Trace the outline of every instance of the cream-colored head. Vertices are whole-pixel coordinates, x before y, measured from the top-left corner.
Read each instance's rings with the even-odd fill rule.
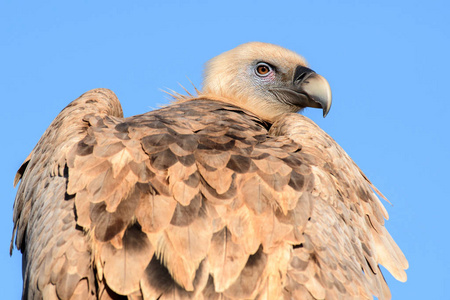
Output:
[[[250,111],[267,121],[273,121],[282,114],[290,112],[296,112],[306,107],[322,107],[326,116],[331,104],[331,90],[326,80],[309,69],[304,58],[291,51],[276,45],[258,42],[251,42],[239,46],[212,59],[206,65],[202,93],[206,97],[222,100]]]

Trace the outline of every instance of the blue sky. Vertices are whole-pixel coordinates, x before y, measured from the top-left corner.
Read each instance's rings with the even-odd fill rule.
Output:
[[[386,226],[409,259],[408,281],[402,284],[385,272],[394,299],[442,299],[448,297],[445,287],[450,281],[449,235],[448,215],[450,199],[448,194],[450,159],[448,113],[450,108],[448,92],[450,61],[450,40],[449,1],[276,1],[190,1],[154,2],[146,1],[0,1],[0,86],[2,131],[0,184],[2,193],[0,216],[0,248],[2,295],[4,299],[19,299],[21,291],[21,254],[16,250],[10,259],[8,252],[12,225],[12,208],[16,190],[12,186],[14,174],[52,120],[68,103],[89,89],[103,87],[112,89],[121,100],[126,116],[144,113],[168,102],[160,89],[171,88],[181,92],[178,83],[190,88],[189,79],[200,87],[203,64],[210,58],[245,42],[260,41],[278,44],[304,55],[313,69],[328,79],[333,91],[333,106],[327,118],[323,119],[319,110],[306,110],[305,114],[316,122],[344,148],[373,182],[389,199],[393,205],[385,204],[391,217]]]

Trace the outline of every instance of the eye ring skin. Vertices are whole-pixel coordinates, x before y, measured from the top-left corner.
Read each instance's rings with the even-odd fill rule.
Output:
[[[256,75],[260,77],[266,77],[273,72],[273,68],[268,64],[263,62],[261,62],[256,65],[255,70]]]

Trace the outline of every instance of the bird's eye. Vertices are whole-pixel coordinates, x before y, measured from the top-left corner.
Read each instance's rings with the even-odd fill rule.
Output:
[[[264,63],[259,63],[256,68],[256,71],[257,75],[264,77],[268,75],[272,70],[272,69],[268,64]]]

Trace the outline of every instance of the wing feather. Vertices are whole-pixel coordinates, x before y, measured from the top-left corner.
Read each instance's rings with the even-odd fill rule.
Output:
[[[378,266],[382,264],[400,280],[404,280],[407,261],[384,227],[387,212],[372,190],[373,186],[340,147],[313,123],[300,115],[288,114],[270,127],[255,116],[234,106],[216,101],[205,100],[187,101],[134,117],[122,118],[117,99],[108,90],[94,90],[77,99],[64,110],[19,170],[16,180],[22,179],[15,205],[15,219],[16,245],[27,254],[25,294],[36,295],[41,292],[61,298],[79,297],[87,289],[92,297],[113,299],[119,295],[127,295],[131,299],[324,299],[355,299],[377,297],[387,299],[391,296]],[[46,276],[37,277],[32,274],[41,268]],[[92,105],[82,113],[78,106]]]
[[[24,284],[23,296],[28,299],[38,299],[44,296],[48,299],[68,299],[73,295],[83,294],[84,299],[93,299],[93,292],[95,288],[94,272],[91,266],[91,247],[88,236],[76,226],[74,207],[74,198],[66,193],[66,183],[68,172],[66,162],[69,155],[69,149],[84,138],[90,125],[83,117],[90,114],[107,115],[122,117],[122,110],[120,104],[113,92],[105,89],[97,89],[85,93],[66,107],[55,119],[51,124],[19,170],[15,179],[15,184],[21,179],[14,206],[14,230],[13,235],[16,239],[16,247],[23,252]],[[88,155],[93,148],[84,147],[84,154]]]
[[[333,298],[336,291],[340,295],[349,294],[353,297],[371,298],[372,293],[380,299],[390,299],[390,293],[386,283],[379,269],[378,264],[382,264],[395,276],[401,280],[407,279],[404,271],[408,266],[407,261],[383,225],[388,213],[372,190],[372,185],[348,156],[331,138],[307,118],[299,115],[292,114],[284,117],[282,121],[274,124],[271,130],[271,134],[287,136],[302,146],[302,150],[314,176],[314,187],[310,192],[314,199],[314,209],[305,231],[309,239],[302,246],[305,251],[314,255],[315,259],[309,261],[321,268],[309,272],[305,277],[321,279],[321,285],[327,287],[326,296]],[[318,293],[316,282],[305,283],[306,288],[314,297],[323,296],[322,292]],[[299,268],[293,268],[293,277],[298,278]],[[328,249],[323,249],[323,245],[328,245]],[[360,276],[363,269],[364,277]]]

